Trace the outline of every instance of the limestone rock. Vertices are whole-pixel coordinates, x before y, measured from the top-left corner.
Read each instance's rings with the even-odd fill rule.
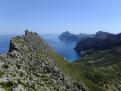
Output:
[[[9,52],[5,55],[1,55],[0,58],[0,91],[4,91],[4,88],[6,91],[10,90],[11,91],[86,91],[86,90],[80,82],[78,86],[74,84],[76,81],[70,77],[64,74],[62,70],[57,66],[57,58],[56,60],[55,55],[53,52],[54,50],[40,37],[37,33],[29,32],[27,29],[24,36],[15,37],[11,39],[10,44]]]

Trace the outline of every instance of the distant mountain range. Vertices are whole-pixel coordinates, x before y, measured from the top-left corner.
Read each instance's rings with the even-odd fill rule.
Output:
[[[101,50],[108,49],[112,48],[116,46],[120,46],[121,44],[121,33],[117,34],[110,33],[101,31],[99,31],[95,34],[85,34],[81,33],[76,35],[77,34],[73,34],[67,31],[65,33],[64,31],[61,35],[60,33],[59,39],[62,41],[76,41],[77,43],[75,47],[75,49],[79,54],[85,51],[90,50]]]
[[[113,48],[117,46],[120,46],[121,44],[121,33],[117,34],[114,34],[106,32],[98,31],[100,32],[98,32],[93,36],[95,37],[83,39],[77,43],[76,48],[75,46],[76,51],[80,53],[81,51],[94,50],[101,50]]]
[[[81,33],[76,35],[77,34],[73,34],[68,31],[65,31],[67,32],[62,32],[64,33],[60,34],[59,39],[62,41],[76,41],[77,42],[84,38],[89,37],[93,37],[93,35],[91,34],[85,34]]]

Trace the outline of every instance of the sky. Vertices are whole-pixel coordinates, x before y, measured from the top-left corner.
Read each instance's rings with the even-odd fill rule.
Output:
[[[28,30],[33,31],[42,34],[59,34],[65,31],[69,31],[76,34],[79,33],[87,33],[89,34],[94,33],[101,30],[101,31],[105,31],[114,33],[118,33],[121,32],[121,0],[0,0],[0,34],[23,34],[25,29],[30,29]]]

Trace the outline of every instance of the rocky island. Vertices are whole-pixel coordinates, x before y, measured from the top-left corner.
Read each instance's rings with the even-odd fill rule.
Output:
[[[72,74],[72,70],[73,71],[69,66],[70,64],[65,60],[63,58],[56,54],[54,50],[41,38],[38,34],[33,32],[29,32],[27,29],[25,32],[25,35],[12,38],[10,42],[9,52],[7,54],[1,55],[0,56],[0,91],[88,91],[85,85],[80,81],[76,79],[76,75]]]

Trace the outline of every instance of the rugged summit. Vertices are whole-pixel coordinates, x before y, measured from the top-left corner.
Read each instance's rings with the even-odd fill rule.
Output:
[[[62,58],[63,57],[58,56],[52,48],[36,33],[30,32],[27,30],[25,31],[25,35],[21,36],[18,36],[11,39],[10,44],[9,52],[8,53],[4,55],[0,55],[0,91],[87,91],[85,86],[74,78],[76,77],[74,77],[68,74],[68,71],[66,71],[65,72],[64,67],[67,67],[63,65],[69,65],[69,63]]]

